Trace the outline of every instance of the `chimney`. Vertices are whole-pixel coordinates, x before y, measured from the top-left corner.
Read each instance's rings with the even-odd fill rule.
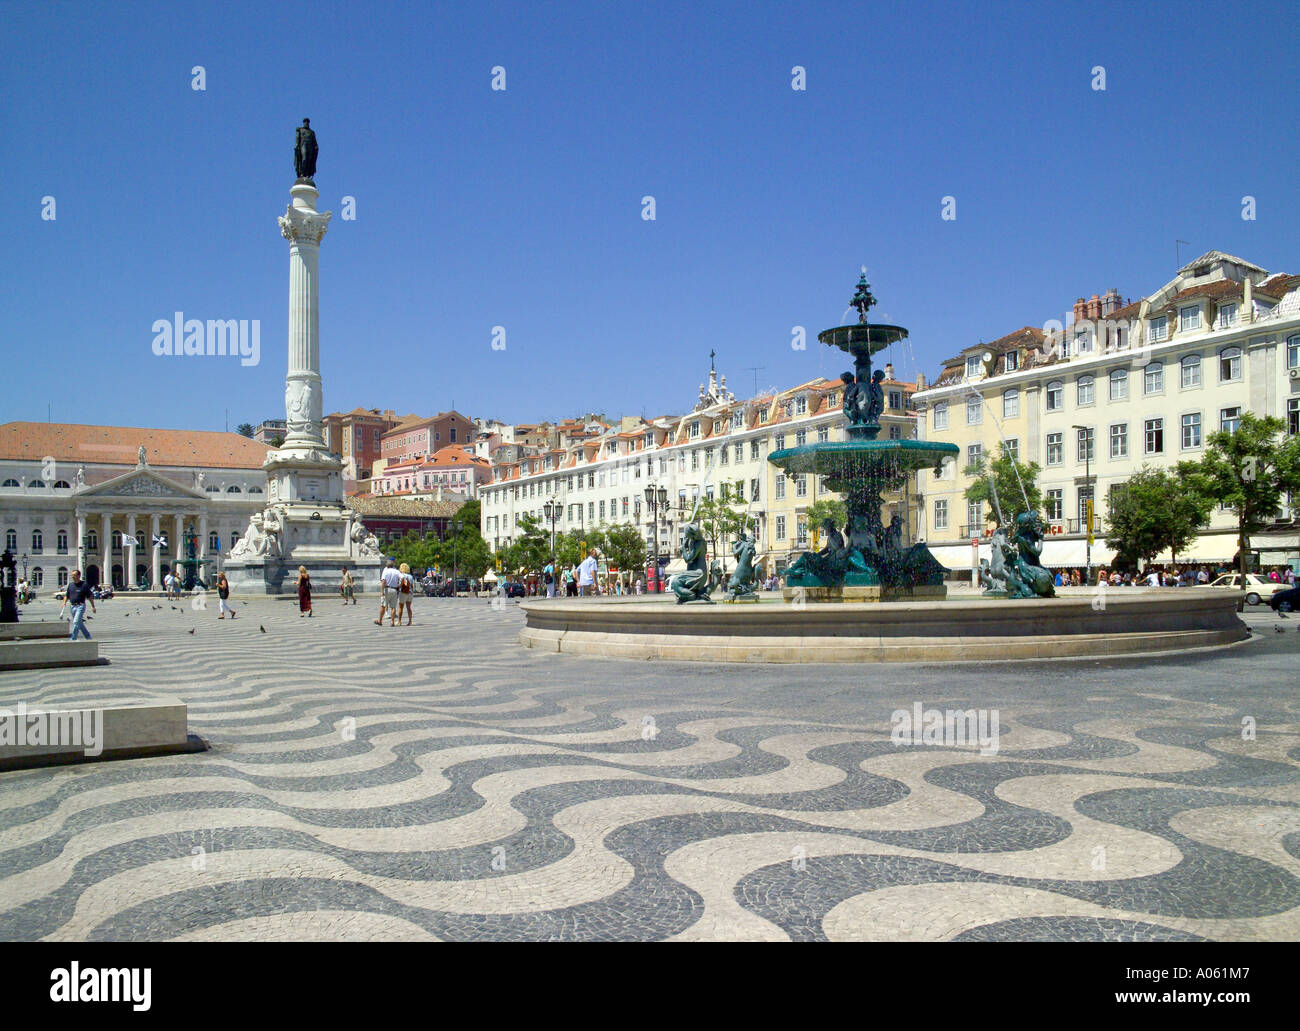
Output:
[[[1085,311],[1086,302],[1084,298],[1080,297],[1075,300],[1073,311],[1073,320],[1077,322],[1086,318]]]
[[[1087,317],[1091,320],[1096,321],[1100,319],[1101,315],[1101,303],[1098,295],[1094,293],[1087,305]]]
[[[918,372],[916,379],[916,387],[917,391],[921,391],[925,390],[927,386],[926,377],[923,372]]]
[[[889,381],[894,381],[894,368],[891,362],[885,365],[885,379]]]
[[[1121,301],[1116,288],[1110,288],[1102,299],[1101,314],[1103,318],[1107,317],[1114,311],[1122,306]]]
[[[1241,314],[1240,321],[1247,322],[1254,322],[1253,301],[1253,282],[1248,274],[1244,282],[1243,310]]]

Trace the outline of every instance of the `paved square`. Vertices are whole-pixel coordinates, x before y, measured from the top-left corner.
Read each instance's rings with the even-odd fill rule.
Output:
[[[183,939],[1287,939],[1300,939],[1300,717],[1296,694],[1300,620],[1248,613],[1256,638],[1230,650],[1149,661],[1014,663],[980,669],[954,666],[752,666],[603,661],[522,650],[518,606],[495,611],[486,601],[417,599],[415,627],[375,628],[370,602],[350,608],[323,598],[309,621],[290,602],[250,601],[233,623],[185,604],[132,599],[102,603],[91,628],[112,666],[0,675],[0,704],[178,696],[189,704],[191,730],[212,742],[209,753],[0,774],[0,939]],[[891,742],[891,712],[924,707],[997,710],[999,751]],[[41,601],[24,618],[54,618],[55,605]]]

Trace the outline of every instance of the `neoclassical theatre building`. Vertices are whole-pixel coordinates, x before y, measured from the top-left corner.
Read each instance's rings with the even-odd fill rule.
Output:
[[[185,534],[195,534],[196,553],[209,573],[230,550],[249,524],[250,515],[266,504],[266,477],[262,467],[269,446],[234,433],[27,422],[0,423],[0,529],[7,547],[35,587],[64,587],[73,568],[80,568],[89,582],[152,587],[159,585],[163,573],[184,557]]]

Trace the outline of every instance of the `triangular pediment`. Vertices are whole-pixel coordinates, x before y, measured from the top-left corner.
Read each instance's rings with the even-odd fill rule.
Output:
[[[110,497],[177,498],[206,500],[206,495],[160,475],[148,468],[138,467],[126,473],[77,492],[76,497]]]

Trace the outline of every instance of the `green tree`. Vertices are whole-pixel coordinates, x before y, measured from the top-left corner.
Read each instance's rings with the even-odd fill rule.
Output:
[[[1152,562],[1162,551],[1168,550],[1174,563],[1178,552],[1184,550],[1208,521],[1214,503],[1192,479],[1166,471],[1144,467],[1123,483],[1114,485],[1108,494],[1107,543],[1116,550],[1120,562],[1136,564]]]
[[[732,497],[743,497],[743,480],[721,482],[719,487],[720,496],[703,498],[696,509],[696,521],[700,524],[703,535],[710,543],[710,554],[715,557],[720,556],[719,546],[727,548],[731,540],[737,537],[745,525],[745,510],[736,506],[744,502],[732,502]]]
[[[278,448],[282,446],[285,438],[278,435],[271,438],[269,442],[271,447]]]
[[[593,547],[603,552],[607,550],[607,535],[597,527],[589,530],[574,529],[562,534],[558,534],[556,540],[556,561],[562,567],[576,565],[585,558],[588,550]],[[585,543],[587,550],[582,549]]]
[[[640,531],[632,524],[619,524],[605,532],[605,544],[604,551],[611,565],[624,572],[642,570],[646,562],[646,543]]]
[[[250,438],[254,437],[255,428],[252,424],[246,423],[242,423],[237,426],[236,432],[240,435]]]
[[[1246,411],[1235,431],[1221,430],[1208,435],[1205,453],[1198,462],[1179,462],[1178,471],[1200,492],[1231,509],[1237,518],[1239,537],[1239,570],[1244,574],[1247,569],[1250,536],[1265,526],[1280,512],[1286,495],[1300,492],[1300,436],[1285,435],[1285,423],[1273,416],[1259,417]]]
[[[987,518],[991,518],[999,526],[1003,519],[1011,522],[1017,513],[1024,511],[1027,503],[1030,511],[1039,512],[1042,504],[1041,492],[1035,481],[1041,469],[1036,462],[1022,463],[1003,444],[999,444],[998,456],[990,462],[982,456],[963,470],[964,475],[974,478],[963,494],[967,501],[989,506]],[[992,502],[996,493],[997,505]]]
[[[805,514],[811,545],[815,551],[820,545],[820,530],[822,522],[826,519],[831,519],[836,527],[842,530],[848,523],[847,504],[842,500],[822,498],[810,505]]]
[[[528,514],[523,514],[516,520],[519,532],[511,546],[514,551],[514,565],[512,570],[522,568],[529,571],[539,572],[550,561],[550,536],[549,529],[543,526],[541,519]]]

